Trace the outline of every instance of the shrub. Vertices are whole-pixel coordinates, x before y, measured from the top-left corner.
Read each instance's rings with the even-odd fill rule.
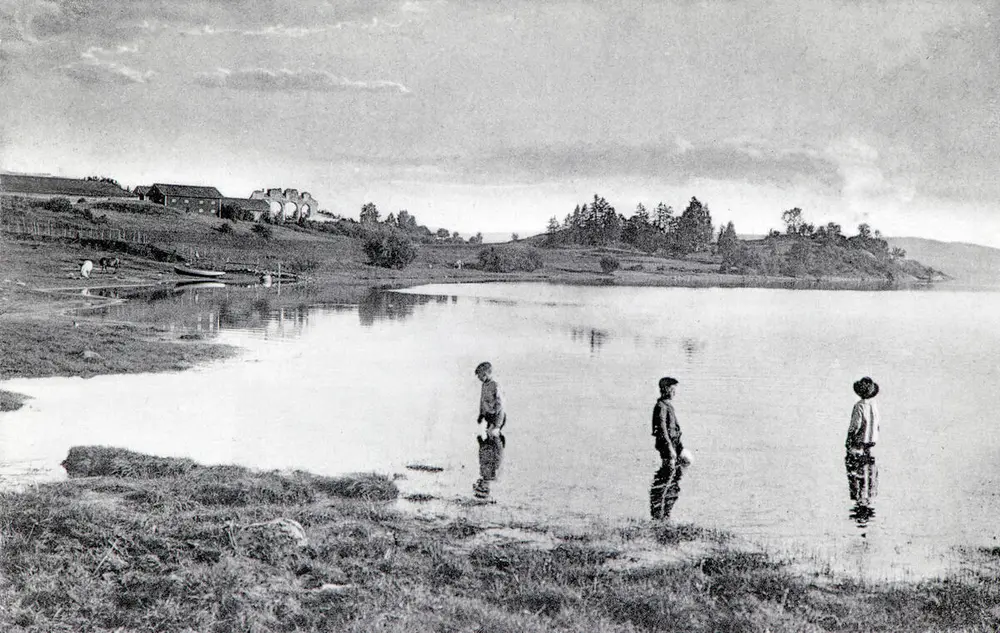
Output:
[[[72,203],[68,198],[62,197],[56,197],[45,201],[42,205],[43,208],[55,212],[61,212],[68,213],[73,211]]]
[[[228,222],[225,222],[215,227],[215,230],[223,234],[230,234],[234,232],[232,224]]]
[[[270,226],[260,223],[256,223],[251,228],[252,232],[258,235],[266,240],[270,240],[273,236],[273,230]]]
[[[543,261],[541,255],[537,249],[532,247],[519,247],[502,245],[500,246],[492,246],[480,251],[478,255],[479,265],[482,270],[490,272],[499,272],[503,273],[517,271],[524,271],[529,272],[537,270],[543,266]]]
[[[371,232],[364,240],[363,249],[371,264],[386,268],[403,269],[416,258],[418,250],[412,239],[398,230],[390,229],[378,229]]]
[[[82,204],[86,202],[86,199],[82,197],[77,200],[77,204]]]
[[[609,274],[620,268],[621,264],[619,260],[613,256],[609,255],[603,255],[600,260],[600,266],[603,272]]]
[[[220,217],[233,221],[254,221],[254,213],[250,210],[231,203],[224,203],[220,209]]]

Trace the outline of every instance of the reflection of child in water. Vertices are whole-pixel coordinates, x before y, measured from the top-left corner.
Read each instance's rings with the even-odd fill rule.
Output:
[[[848,453],[845,459],[845,466],[849,487],[850,498],[855,504],[851,511],[850,515],[857,523],[859,527],[866,527],[869,521],[873,518],[875,513],[873,505],[874,500],[878,493],[878,471],[875,459],[871,454],[854,454]]]
[[[478,455],[480,471],[480,477],[474,486],[474,490],[476,498],[485,499],[489,497],[491,483],[497,479],[502,462],[506,441],[504,435],[499,434],[487,434],[485,438],[481,436],[477,436],[479,451]]]
[[[673,507],[679,495],[679,483],[683,474],[684,467],[679,462],[667,459],[663,461],[662,465],[656,472],[650,490],[650,515],[652,519],[668,520]]]

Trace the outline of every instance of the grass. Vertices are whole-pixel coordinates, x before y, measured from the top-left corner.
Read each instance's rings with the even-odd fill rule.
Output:
[[[164,333],[148,327],[115,323],[103,323],[65,317],[53,317],[48,319],[0,319],[0,348],[4,352],[0,357],[0,379],[14,377],[85,376],[113,373],[129,373],[183,370],[202,362],[230,357],[236,350],[230,347],[200,342],[180,342],[167,339]]]
[[[429,519],[398,512],[390,504],[399,494],[390,478],[366,473],[329,479],[301,472],[265,472],[149,456],[107,447],[74,447],[67,458],[72,479],[21,492],[0,494],[0,630],[32,633],[47,631],[373,631],[706,631],[891,631],[996,631],[1000,591],[994,578],[983,576],[887,586],[810,581],[762,553],[743,551],[704,531],[646,522],[592,529],[587,539],[568,533],[545,548],[489,537],[496,524],[481,525],[469,518]],[[621,567],[639,546],[662,551],[663,561]],[[671,556],[679,542],[701,541],[708,546],[695,556]]]
[[[0,390],[0,412],[16,411],[21,408],[28,397],[23,395],[3,390]]]

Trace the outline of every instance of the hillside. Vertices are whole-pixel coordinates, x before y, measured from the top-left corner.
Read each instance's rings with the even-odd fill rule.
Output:
[[[955,285],[963,285],[1000,287],[1000,249],[967,243],[945,242],[921,238],[901,237],[899,238],[886,238],[891,246],[905,249],[908,258],[918,260],[929,266],[942,271],[951,277]]]
[[[715,273],[723,277],[751,277],[829,282],[902,283],[945,280],[949,277],[937,267],[893,251],[884,239],[874,237],[828,237],[796,235],[767,236],[759,239],[733,239],[725,243],[720,242],[707,244],[697,252],[684,255],[671,247],[668,239],[648,242],[650,247],[645,249],[620,241],[601,247],[586,247],[573,243],[577,236],[565,229],[526,238],[523,243],[554,253],[569,248],[614,251],[622,266],[639,254],[672,262],[674,268],[695,263],[702,274]]]

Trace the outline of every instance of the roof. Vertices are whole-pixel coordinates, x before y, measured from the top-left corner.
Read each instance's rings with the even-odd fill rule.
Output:
[[[133,189],[134,194],[140,195],[144,194],[152,188],[149,186],[141,185],[137,186]]]
[[[184,185],[156,183],[150,188],[155,188],[161,193],[168,196],[181,196],[191,198],[222,198],[222,194],[214,187]]]
[[[56,177],[15,174],[0,174],[0,191],[6,193],[43,194],[71,196],[108,197],[133,197],[129,192],[111,183],[99,181]]]
[[[270,206],[267,200],[261,199],[231,198],[222,198],[222,204],[224,205],[228,204],[237,206],[242,209],[253,211],[260,211],[265,212],[269,211]]]

